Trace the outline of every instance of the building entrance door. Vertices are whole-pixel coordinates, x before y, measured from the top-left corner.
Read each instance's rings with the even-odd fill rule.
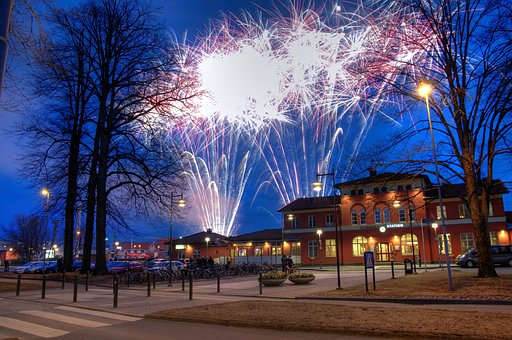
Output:
[[[384,261],[389,261],[391,260],[393,245],[392,243],[377,243],[376,253],[377,257],[377,261],[381,262]]]

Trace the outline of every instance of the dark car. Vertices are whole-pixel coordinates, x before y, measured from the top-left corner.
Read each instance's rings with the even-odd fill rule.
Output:
[[[512,245],[504,245],[502,246],[491,246],[491,254],[494,264],[496,264],[512,266]],[[456,260],[456,264],[462,267],[468,267],[470,268],[475,267],[478,263],[478,259],[477,252],[475,248],[468,248],[464,253],[457,256]]]
[[[73,271],[77,271],[81,270],[82,266],[82,261],[80,260],[78,260],[73,262]],[[95,269],[95,264],[96,263],[92,262],[90,264],[90,269],[93,270]]]
[[[58,269],[58,266],[57,261],[48,261],[44,262],[34,270],[34,273],[56,273]]]

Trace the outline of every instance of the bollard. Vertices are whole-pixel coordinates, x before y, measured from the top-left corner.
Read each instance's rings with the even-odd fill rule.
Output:
[[[263,285],[262,280],[263,282],[262,277],[262,272],[260,272],[259,275],[259,294],[262,295]]]
[[[19,296],[20,295],[21,281],[21,274],[18,274],[17,280],[16,291],[16,296]]]
[[[86,276],[85,287],[85,291],[88,292],[89,276],[89,271],[86,271]]]
[[[220,293],[220,274],[217,274],[217,293]]]
[[[65,271],[63,271],[62,274],[62,283],[61,288],[64,289],[65,289],[65,282],[66,278]]]
[[[73,302],[75,303],[77,302],[77,298],[78,282],[78,274],[75,274],[74,279],[73,297]]]
[[[185,289],[185,272],[183,269],[181,273],[182,275],[181,274],[182,280],[182,290],[184,293]]]
[[[147,287],[147,296],[150,297],[151,295],[151,274],[153,273],[149,272],[148,274]]]
[[[193,296],[193,277],[190,273],[189,278],[189,300],[192,300]]]
[[[153,274],[152,276],[153,288],[154,289],[156,289],[156,275]]]
[[[117,274],[114,274],[113,283],[113,308],[117,308],[118,304],[118,286],[119,282]]]
[[[46,283],[46,276],[47,275],[43,274],[42,281],[42,288],[41,299],[45,299]]]
[[[392,279],[395,279],[394,268],[394,262],[392,259],[391,264],[391,269],[392,275]]]

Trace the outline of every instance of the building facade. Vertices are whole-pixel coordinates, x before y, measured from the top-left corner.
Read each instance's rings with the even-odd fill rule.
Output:
[[[435,262],[445,257],[439,198],[435,189],[427,176],[395,173],[378,174],[372,171],[368,177],[335,185],[341,196],[302,198],[294,201],[278,210],[283,214],[283,241],[289,244],[289,248],[283,247],[284,254],[298,256],[300,263],[313,265],[336,264],[337,256],[340,264],[362,264],[365,251],[373,251],[377,262],[412,260],[417,263],[426,262]],[[447,231],[448,250],[449,256],[453,259],[464,250],[474,245],[476,241],[468,210],[459,196],[464,185],[446,186],[442,187],[443,208]],[[493,192],[493,197],[490,206],[489,229],[492,244],[511,244],[511,232],[507,227],[502,195],[509,191],[498,181]],[[340,246],[337,250],[336,229]]]

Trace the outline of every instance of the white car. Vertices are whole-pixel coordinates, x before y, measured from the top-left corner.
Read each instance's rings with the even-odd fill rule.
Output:
[[[16,267],[13,271],[13,272],[17,274],[30,273],[34,273],[37,268],[41,266],[43,266],[43,262],[39,261],[31,261],[33,262],[29,262],[21,266]]]

